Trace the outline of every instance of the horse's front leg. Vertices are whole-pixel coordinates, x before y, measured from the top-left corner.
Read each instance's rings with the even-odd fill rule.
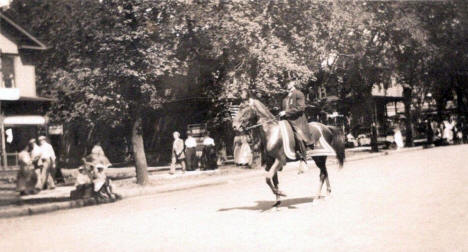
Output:
[[[279,168],[282,164],[277,158],[274,162],[268,171],[266,175],[266,182],[267,184],[275,195],[277,196],[277,200],[279,196],[286,196],[285,194],[281,192],[278,188],[278,183],[277,172]],[[275,177],[276,175],[276,179]]]
[[[331,186],[329,181],[328,172],[325,179],[325,180],[327,187],[327,195],[328,197],[331,193]]]

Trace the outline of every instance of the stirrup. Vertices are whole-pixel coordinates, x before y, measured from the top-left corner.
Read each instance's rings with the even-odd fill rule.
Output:
[[[307,162],[307,154],[303,154],[299,151],[296,151],[296,154],[297,160]]]

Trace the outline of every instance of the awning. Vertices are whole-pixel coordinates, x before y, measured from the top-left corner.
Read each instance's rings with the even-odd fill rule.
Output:
[[[0,88],[0,101],[12,102],[19,101],[25,101],[30,102],[28,101],[37,102],[55,102],[58,100],[54,98],[53,98],[34,96],[20,96],[20,92],[18,88]]]
[[[23,115],[19,116],[5,116],[3,122],[5,126],[11,126],[9,127],[16,126],[26,126],[31,125],[29,126],[40,125],[45,125],[47,120],[44,116],[36,115]]]
[[[56,101],[56,99],[44,97],[41,97],[37,96],[33,97],[21,96],[19,99],[19,101],[30,101],[47,102],[52,102]]]

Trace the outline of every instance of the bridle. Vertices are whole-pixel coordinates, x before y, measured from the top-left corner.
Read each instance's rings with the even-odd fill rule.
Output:
[[[241,127],[243,130],[244,131],[249,131],[249,132],[253,129],[257,128],[269,123],[274,122],[278,120],[279,119],[275,118],[262,122],[263,123],[258,123],[248,127],[245,127],[245,129],[242,125]],[[256,117],[258,118],[257,112],[249,105],[250,109],[251,109],[255,116]]]
[[[277,121],[277,119],[272,119],[268,120],[264,122],[253,125],[245,128],[246,131],[260,127],[271,122]]]

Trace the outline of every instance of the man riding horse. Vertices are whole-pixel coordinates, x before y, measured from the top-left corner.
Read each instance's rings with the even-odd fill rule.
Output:
[[[289,144],[287,134],[282,129],[283,123],[274,116],[262,102],[249,94],[248,90],[243,90],[241,95],[244,100],[232,122],[233,129],[241,132],[248,133],[252,138],[254,143],[258,143],[258,149],[262,154],[262,166],[265,161],[265,169],[267,172],[265,179],[267,184],[275,195],[279,203],[279,198],[286,195],[279,188],[278,173],[287,162],[287,156],[285,148]],[[336,127],[324,125],[320,123],[314,122],[307,124],[304,112],[305,108],[304,95],[294,88],[293,82],[289,85],[291,93],[284,101],[284,110],[279,114],[289,119],[294,128],[299,144],[303,144],[302,155],[301,159],[305,161],[305,144],[311,143],[310,139],[321,139],[320,144],[329,147],[327,151],[320,153],[316,153],[311,157],[320,169],[320,180],[319,189],[317,195],[321,194],[323,184],[327,183],[327,193],[331,193],[331,189],[326,166],[326,162],[327,156],[336,156],[341,167],[345,158],[343,135],[340,129]]]
[[[305,113],[305,96],[300,90],[296,89],[296,82],[293,81],[289,82],[287,87],[289,91],[288,96],[283,99],[282,106],[283,111],[280,112],[279,115],[282,119],[286,119],[290,123],[293,128],[296,146],[296,154],[300,160],[306,162],[306,146],[312,149],[314,143],[310,136],[311,136],[307,119]]]

